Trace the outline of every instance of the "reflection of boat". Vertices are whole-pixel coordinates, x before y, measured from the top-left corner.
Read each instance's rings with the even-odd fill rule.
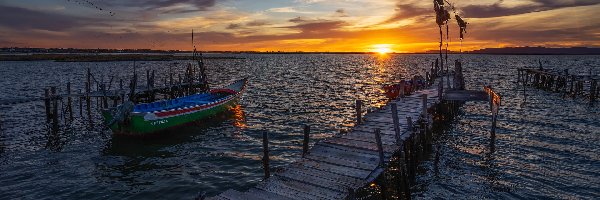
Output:
[[[125,103],[116,108],[104,110],[102,113],[107,123],[114,133],[118,134],[137,135],[145,135],[151,133],[159,132],[174,127],[182,125],[212,116],[226,110],[230,107],[235,105],[243,92],[247,83],[247,79],[240,79],[221,89],[213,89],[205,93],[200,93],[173,99],[134,105],[130,101]]]

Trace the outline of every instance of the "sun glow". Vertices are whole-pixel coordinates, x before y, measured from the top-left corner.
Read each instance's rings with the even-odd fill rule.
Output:
[[[374,47],[371,50],[380,54],[386,54],[392,52],[392,45],[390,44],[376,44],[371,46]]]

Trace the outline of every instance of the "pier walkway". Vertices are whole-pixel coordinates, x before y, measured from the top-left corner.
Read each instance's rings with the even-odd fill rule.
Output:
[[[409,138],[424,137],[425,131],[415,131],[410,129],[408,117],[414,120],[418,119],[423,113],[423,95],[426,95],[426,108],[430,108],[439,102],[438,93],[439,77],[429,88],[415,92],[411,95],[391,101],[385,106],[379,110],[368,114],[364,117],[363,122],[354,127],[350,132],[319,141],[315,144],[303,158],[291,164],[281,171],[276,172],[269,178],[259,183],[255,187],[243,192],[232,190],[228,190],[216,196],[207,199],[229,200],[246,199],[343,199],[358,189],[367,185],[378,177],[383,172],[385,167],[381,165],[375,130],[380,129],[380,139],[385,163],[389,162],[391,157],[396,151],[403,149],[403,145]],[[391,107],[393,102],[397,105],[397,112],[400,130],[400,136],[398,140],[394,126]]]

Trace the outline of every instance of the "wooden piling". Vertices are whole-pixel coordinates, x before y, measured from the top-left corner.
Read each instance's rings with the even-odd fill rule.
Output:
[[[67,96],[68,94],[67,101],[67,111],[69,114],[69,121],[73,121],[73,116],[72,105],[71,88],[71,83],[69,82],[67,82]]]
[[[51,119],[51,109],[50,96],[50,92],[49,88],[45,88],[44,91],[44,100],[46,115],[46,123],[49,123]]]
[[[384,152],[381,139],[381,130],[378,128],[377,127],[374,131],[374,133],[376,141],[379,158],[379,167],[384,167]]]
[[[412,118],[410,117],[406,117],[407,123],[407,128],[409,132],[412,132],[413,128],[414,130]]]
[[[399,94],[400,92],[400,97],[403,98],[405,97],[405,82],[403,81],[401,82],[400,83],[400,90]]]
[[[362,122],[362,104],[363,104],[362,100],[356,100],[355,110],[356,112],[356,122],[357,124],[361,124]]]
[[[397,108],[397,104],[395,103],[391,103],[391,107],[392,117],[394,127],[396,143],[399,144],[400,144],[401,138],[401,131],[400,129],[399,120]]]
[[[422,118],[426,118],[428,114],[427,113],[427,94],[423,94],[422,97],[422,112],[421,116]]]
[[[55,88],[54,86],[50,88],[51,97],[52,101],[52,120],[53,130],[58,130],[58,108],[58,96],[56,90],[56,86]]]
[[[438,96],[440,103],[443,99],[443,92],[444,88],[443,84],[444,85],[442,81],[440,81],[438,87]]]
[[[268,134],[267,132],[263,132],[263,158],[262,158],[264,174],[264,178],[267,179],[270,177],[269,157],[269,147],[268,142],[269,144],[268,138]]]
[[[303,151],[302,155],[303,159],[308,153],[309,145],[310,129],[310,126],[308,125],[304,125],[304,130],[303,147]]]

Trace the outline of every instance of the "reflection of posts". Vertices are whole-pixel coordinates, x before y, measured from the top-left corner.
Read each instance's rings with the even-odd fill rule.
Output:
[[[362,100],[356,100],[356,122],[357,124],[361,124],[362,122]]]
[[[268,134],[267,132],[263,132],[263,160],[262,158],[263,164],[264,174],[264,178],[267,179],[270,177],[269,159],[269,155],[268,138]]]

